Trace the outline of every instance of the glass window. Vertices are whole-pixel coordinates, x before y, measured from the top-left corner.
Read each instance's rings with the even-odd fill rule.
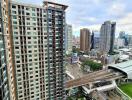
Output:
[[[33,32],[33,35],[37,35],[37,33],[35,32]]]
[[[36,26],[36,23],[33,23],[33,26]]]
[[[37,52],[37,50],[34,50],[34,52]]]
[[[16,58],[20,58],[21,57],[17,55]]]
[[[32,48],[32,46],[28,46],[28,48]]]
[[[18,29],[18,27],[14,26],[14,29]]]
[[[28,35],[31,35],[31,32],[27,32]]]
[[[13,21],[13,24],[17,24],[17,21]]]
[[[33,39],[37,39],[37,37],[33,37]]]
[[[33,55],[36,57],[37,57],[37,54]]]
[[[34,13],[32,13],[32,16],[36,16],[36,14]]]
[[[12,14],[16,14],[16,11],[12,11]]]
[[[30,18],[27,18],[27,20],[30,20]]]
[[[29,55],[29,57],[32,57],[32,55]]]
[[[20,43],[16,41],[15,44],[19,44]]]
[[[13,16],[13,19],[17,19],[17,16]]]
[[[34,41],[34,44],[37,44],[37,41]]]
[[[31,13],[27,13],[25,14],[29,16],[30,14]]]
[[[16,8],[16,6],[14,5],[12,5],[12,8]]]
[[[27,25],[30,25],[30,22],[27,22]]]
[[[33,28],[33,30],[36,30],[36,28]]]
[[[26,10],[30,10],[30,8],[26,8]]]
[[[32,11],[35,11],[35,8],[32,8]]]
[[[32,18],[33,21],[36,21],[36,18]]]
[[[29,64],[29,66],[32,66],[32,64]],[[33,68],[30,68],[30,70],[33,70]]]
[[[27,27],[27,30],[30,30],[30,27]]]
[[[31,37],[28,37],[28,39],[31,39]]]
[[[28,44],[31,44],[31,41],[28,41]]]

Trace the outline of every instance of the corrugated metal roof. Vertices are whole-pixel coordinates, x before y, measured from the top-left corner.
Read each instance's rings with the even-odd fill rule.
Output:
[[[109,66],[120,70],[126,73],[128,77],[128,79],[132,79],[132,60],[130,60],[128,61],[116,64],[109,65]]]

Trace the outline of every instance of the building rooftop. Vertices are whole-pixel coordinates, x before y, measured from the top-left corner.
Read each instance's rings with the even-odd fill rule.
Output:
[[[121,55],[120,58],[121,60],[125,60],[129,59],[129,55]]]
[[[130,60],[128,61],[116,64],[112,64],[107,67],[109,68],[112,69],[110,68],[120,70],[122,72],[126,73],[128,79],[132,79],[132,60]]]
[[[38,5],[36,4],[29,4],[21,1],[11,0],[11,3],[19,5],[23,5],[29,7],[33,7],[44,8],[43,4]],[[55,7],[59,6],[64,8],[64,10],[69,6],[65,5],[53,2],[47,1],[42,2],[46,5],[51,5],[49,6],[54,5],[54,7]]]
[[[57,6],[55,7],[59,6],[63,8],[64,8],[64,10],[69,6],[61,4],[54,2],[48,1],[44,1],[43,3],[48,6],[55,6],[53,7]]]
[[[35,4],[33,4],[29,3],[31,4],[23,2],[20,0],[21,1],[11,0],[10,2],[11,4],[22,5],[29,7],[34,7],[43,8],[42,3],[41,5]]]
[[[124,48],[122,49],[120,49],[120,51],[129,52],[130,50],[131,49]]]
[[[87,55],[83,55],[83,57],[89,58],[91,56]]]

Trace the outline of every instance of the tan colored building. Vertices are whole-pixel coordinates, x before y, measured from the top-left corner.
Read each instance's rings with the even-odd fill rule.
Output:
[[[85,28],[84,28],[80,30],[80,50],[86,52],[86,51],[90,51],[91,39],[91,35],[90,37],[91,34],[89,30]]]

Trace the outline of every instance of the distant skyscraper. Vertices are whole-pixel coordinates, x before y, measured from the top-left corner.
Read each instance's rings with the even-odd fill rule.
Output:
[[[100,37],[99,32],[95,31],[92,31],[91,38],[91,49],[99,49],[99,43]]]
[[[116,38],[115,41],[115,47],[118,49],[124,47],[124,39],[118,38]]]
[[[106,21],[105,23],[104,21],[104,25],[103,23],[100,30],[100,50],[102,53],[106,52],[104,53],[112,52],[114,48],[115,33],[116,23],[114,22]]]
[[[98,31],[94,31],[94,49],[99,49],[100,41],[100,35]]]
[[[95,40],[94,36],[94,32],[92,32],[91,37],[91,49],[94,49],[95,47],[94,43],[95,44],[94,42]]]
[[[125,36],[125,32],[123,31],[122,30],[119,34],[119,38],[123,39]]]
[[[132,47],[132,35],[128,35],[128,45],[131,49]]]
[[[72,45],[77,48],[80,48],[80,37],[76,36],[78,37],[74,36],[72,36],[72,43],[73,41]]]
[[[119,38],[124,40],[124,45],[127,46],[128,46],[128,35],[124,33],[126,32],[122,31],[119,33]]]
[[[80,32],[80,50],[86,52],[90,51],[91,43],[91,34],[89,30],[85,28],[83,29],[81,29]]]
[[[72,26],[67,24],[66,27],[66,33],[65,31],[66,35],[65,33],[65,38],[66,52],[67,54],[71,53],[72,49]]]

